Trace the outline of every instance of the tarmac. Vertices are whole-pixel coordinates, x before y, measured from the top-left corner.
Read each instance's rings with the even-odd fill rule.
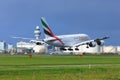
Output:
[[[120,66],[120,64],[82,64],[78,65],[38,65],[32,66],[34,65],[30,66],[0,66],[0,68],[54,68],[67,67],[89,67],[89,68],[93,67],[97,67],[100,66],[98,67],[103,66],[101,67],[105,66],[109,67],[110,66]]]

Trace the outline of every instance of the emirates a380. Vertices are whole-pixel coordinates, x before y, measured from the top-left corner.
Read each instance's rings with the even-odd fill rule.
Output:
[[[84,45],[86,45],[87,48],[91,47],[95,47],[97,45],[101,46],[104,45],[104,40],[110,38],[107,36],[100,38],[98,38],[91,40],[87,34],[76,34],[62,35],[58,35],[58,36],[54,34],[50,28],[50,27],[46,21],[44,17],[41,17],[41,21],[45,36],[45,39],[43,39],[44,42],[48,44],[56,47],[60,47],[61,50],[65,50],[65,47],[70,47],[67,49],[72,50],[73,50],[74,47],[76,49],[74,50],[79,50],[78,47]]]

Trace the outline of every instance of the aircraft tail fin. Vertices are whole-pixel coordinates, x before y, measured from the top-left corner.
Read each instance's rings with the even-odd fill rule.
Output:
[[[50,37],[54,37],[55,36],[47,23],[44,17],[41,17],[41,20],[42,26],[44,30],[45,36],[46,38]]]

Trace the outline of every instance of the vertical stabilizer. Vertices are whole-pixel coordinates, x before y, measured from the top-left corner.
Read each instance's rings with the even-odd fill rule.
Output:
[[[60,38],[54,35],[46,21],[45,18],[42,17],[41,20],[43,29],[44,29],[45,36],[46,38],[53,37],[55,40],[56,38],[56,42],[58,40],[63,46],[64,44]]]
[[[50,37],[54,37],[55,36],[51,30],[44,17],[42,17],[41,20],[43,29],[44,29],[45,36],[46,38]]]

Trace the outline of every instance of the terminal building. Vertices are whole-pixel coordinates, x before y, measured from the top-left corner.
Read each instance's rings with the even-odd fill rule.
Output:
[[[16,45],[17,49],[17,53],[26,53],[24,54],[30,53],[34,53],[41,54],[45,53],[47,49],[45,45],[43,44],[37,44],[37,42],[28,42],[20,41],[19,43],[18,41]],[[36,29],[34,30],[35,38],[33,41],[37,41],[38,40],[39,41],[41,33],[40,30],[39,26],[36,26]],[[31,39],[30,41],[32,41]]]
[[[6,42],[4,41],[0,41],[0,53],[1,53],[6,50]]]
[[[36,45],[34,44],[21,41],[19,43],[18,41],[16,45],[17,49],[17,53],[31,53],[32,52],[32,48]]]
[[[103,52],[106,53],[112,53],[116,54],[116,53],[120,54],[120,46],[103,46]]]

